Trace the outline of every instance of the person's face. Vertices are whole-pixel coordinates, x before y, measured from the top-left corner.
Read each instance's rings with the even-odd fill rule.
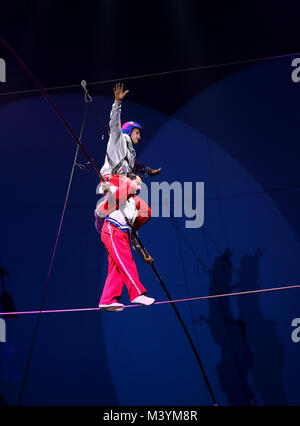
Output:
[[[136,128],[133,128],[133,129],[130,136],[133,143],[133,144],[137,144],[139,141],[141,137],[141,134],[140,129]]]
[[[142,181],[140,177],[138,176],[136,176],[135,180],[136,182],[137,190],[141,190],[142,185]]]

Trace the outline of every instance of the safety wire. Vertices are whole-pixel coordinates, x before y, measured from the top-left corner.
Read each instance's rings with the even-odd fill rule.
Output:
[[[300,289],[300,284],[293,284],[284,286],[269,288],[254,290],[250,290],[239,292],[234,292],[221,294],[202,296],[187,298],[179,299],[165,300],[154,302],[153,306],[156,305],[163,305],[170,304],[181,303],[189,301],[194,301],[214,299],[222,298],[227,297],[233,297],[254,294],[271,292],[295,289]],[[89,308],[78,308],[60,309],[56,309],[40,311],[23,311],[1,312],[0,313],[1,316],[6,316],[36,314],[60,313],[73,312],[95,311],[99,311],[100,307],[93,307]],[[139,308],[142,306],[134,303],[129,305],[124,305],[124,308]]]
[[[64,218],[67,205],[71,188],[71,186],[76,165],[79,169],[83,170],[84,166],[77,162],[78,155],[79,151],[79,145],[77,145],[69,180],[68,186],[66,194],[63,208],[58,229],[49,267],[47,276],[40,304],[40,308],[35,325],[32,341],[24,375],[21,389],[18,401],[18,406],[20,406],[22,402],[25,387],[27,380],[32,358],[33,352],[35,346],[41,315],[43,308],[47,292],[54,261],[60,236]],[[93,100],[85,98],[85,110],[80,131],[79,140],[81,141],[82,136],[90,104]]]
[[[207,65],[203,65],[187,68],[165,71],[153,73],[134,75],[136,76],[125,76],[117,78],[98,81],[88,83],[90,86],[95,85],[100,85],[109,83],[113,83],[123,81],[146,78],[150,78],[188,72],[192,72],[224,67],[229,66],[244,65],[262,61],[273,60],[291,57],[300,55],[300,53],[290,53],[288,54],[246,59],[245,60],[233,61],[223,63],[219,63]],[[0,96],[27,94],[35,93],[39,91],[39,89],[32,89],[28,90],[21,90],[17,91],[7,92],[0,93]],[[78,84],[68,84],[70,85],[57,86],[45,88],[46,91],[55,90],[60,90],[78,88]]]

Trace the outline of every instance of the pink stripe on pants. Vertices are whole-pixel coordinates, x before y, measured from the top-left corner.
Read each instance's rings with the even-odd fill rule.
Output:
[[[126,285],[129,295],[131,301],[138,296],[147,292],[140,281],[136,266],[132,256],[128,232],[120,231],[120,229],[108,222],[104,222],[102,229],[101,236],[102,241],[108,253],[108,273],[102,294],[99,304],[108,304],[118,302],[121,296],[124,284]]]

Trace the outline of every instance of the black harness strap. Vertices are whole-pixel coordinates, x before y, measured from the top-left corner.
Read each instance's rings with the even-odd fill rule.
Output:
[[[128,151],[125,157],[120,160],[117,164],[114,163],[107,152],[106,151],[106,156],[109,164],[112,168],[111,174],[112,176],[120,171],[121,168],[124,163],[126,160],[130,169],[129,172],[133,171],[132,170],[132,168],[130,165],[130,159],[128,156]],[[129,152],[132,152],[132,148],[129,145],[127,141],[127,147]]]

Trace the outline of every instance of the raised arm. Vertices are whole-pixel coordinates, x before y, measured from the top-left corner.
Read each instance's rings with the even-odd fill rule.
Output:
[[[118,83],[114,86],[113,90],[115,98],[110,115],[110,120],[109,125],[110,129],[110,133],[109,150],[113,150],[119,139],[122,133],[121,124],[121,103],[129,91],[123,89],[123,84]],[[125,150],[125,147],[121,148]],[[121,154],[125,154],[125,152]]]
[[[120,133],[121,131],[121,103],[124,98],[129,91],[129,90],[124,91],[123,88],[123,84],[117,83],[113,89],[114,94],[115,98],[110,115],[110,122],[109,124],[111,133],[115,132]]]

